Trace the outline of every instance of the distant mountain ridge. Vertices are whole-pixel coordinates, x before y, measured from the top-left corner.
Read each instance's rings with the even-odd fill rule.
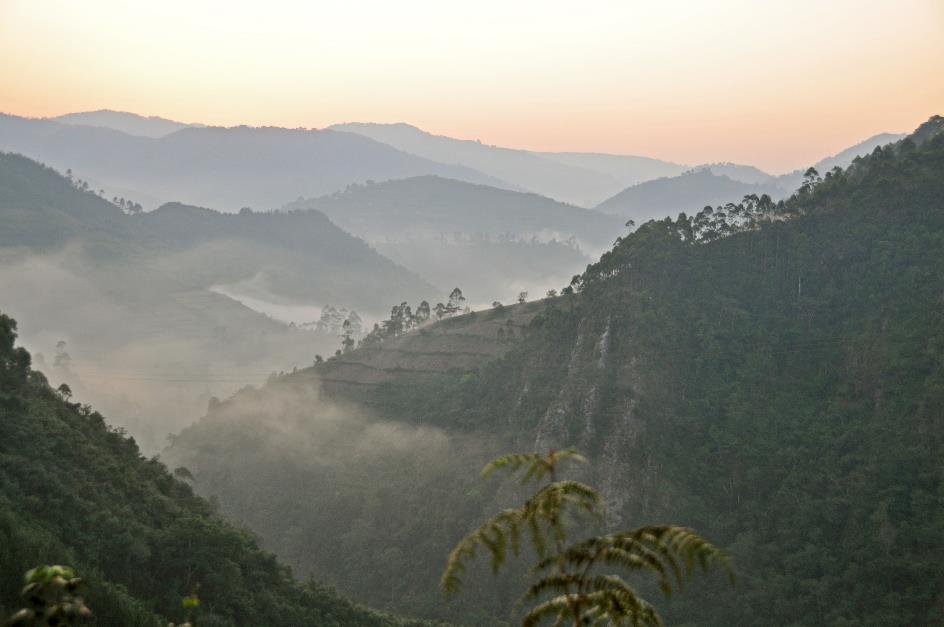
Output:
[[[70,169],[97,188],[104,188],[107,196],[124,196],[151,208],[172,200],[234,212],[244,206],[266,209],[280,206],[301,196],[318,196],[342,189],[349,184],[430,174],[502,187],[509,185],[467,167],[437,163],[361,136],[328,130],[236,127],[186,127],[159,138],[135,136],[110,128],[70,124],[0,114],[0,150],[20,153],[63,171]]]
[[[775,200],[786,198],[800,187],[805,169],[777,176],[772,175],[752,166],[727,163],[718,163],[699,166],[681,174],[647,181],[628,188],[599,204],[597,210],[633,219],[637,222],[676,215],[681,212],[697,212],[707,205],[715,206],[740,201],[745,195],[754,194],[759,195],[766,194]],[[833,156],[820,160],[812,166],[822,175],[835,167],[846,168],[857,158],[869,154],[878,146],[886,145],[902,139],[906,135],[883,133],[869,138]]]
[[[507,234],[523,237],[539,236],[556,237],[562,240],[573,237],[596,246],[609,245],[622,230],[622,221],[600,212],[564,203],[536,194],[513,191],[430,175],[365,185],[352,186],[345,191],[312,199],[299,200],[286,205],[286,209],[312,208],[322,212],[343,228],[369,240],[394,237],[429,236],[455,233]]]
[[[47,119],[65,124],[109,128],[132,135],[155,138],[160,138],[182,129],[190,127],[205,127],[205,124],[188,124],[156,116],[142,116],[135,113],[102,109],[103,110],[71,113]]]
[[[445,163],[458,164],[475,169],[529,191],[580,206],[592,206],[621,189],[639,180],[678,173],[686,168],[680,165],[644,157],[572,153],[542,153],[488,145],[472,140],[462,140],[444,136],[434,135],[409,124],[344,123],[333,125],[331,129],[369,137],[409,153]]]
[[[684,211],[688,213],[696,212],[707,205],[716,205],[738,200],[749,193],[779,196],[783,191],[773,183],[753,184],[741,182],[724,175],[715,174],[710,167],[691,171],[678,176],[652,180],[628,188],[597,206],[597,210],[632,219],[638,223],[653,219],[658,219]]]
[[[151,208],[171,199],[233,211],[239,203],[265,208],[281,205],[299,196],[312,197],[343,189],[347,184],[434,175],[516,191],[532,192],[581,207],[598,207],[627,188],[653,180],[680,176],[691,170],[707,170],[746,185],[773,185],[781,198],[796,189],[802,177],[802,170],[775,177],[751,165],[724,163],[686,165],[642,156],[572,152],[538,152],[490,145],[433,134],[409,124],[341,123],[322,130],[235,127],[226,129],[108,110],[68,114],[38,121],[84,128],[90,131],[112,129],[139,139],[169,140],[179,132],[214,128],[218,132],[169,141],[167,150],[180,151],[176,159],[191,166],[182,172],[154,145],[139,155],[141,148],[120,147],[119,152],[129,153],[131,163],[158,168],[147,175],[129,173],[113,163],[105,165],[97,159],[86,173],[87,156],[47,139],[40,143],[2,137],[11,134],[0,115],[0,149],[17,150],[63,169],[71,167],[110,194],[132,197]],[[324,150],[337,150],[334,161],[301,149],[289,138],[333,131],[369,138],[401,154],[401,163],[388,154],[386,161],[364,146],[340,150],[323,140]],[[846,166],[856,157],[904,136],[883,132],[815,164],[820,171]],[[220,180],[222,172],[246,171],[249,154],[257,154],[261,185],[268,179],[268,191],[252,190],[253,185],[243,177]],[[115,137],[108,141],[93,135],[80,140],[96,146],[98,154],[114,151]],[[188,169],[194,168],[199,180],[188,180]],[[253,130],[260,136],[248,142],[244,135]],[[239,188],[239,196],[225,193],[228,187]],[[306,177],[292,171],[309,169]],[[200,180],[212,181],[212,185],[201,185]],[[279,164],[278,172],[266,171]],[[232,139],[243,134],[242,142]],[[271,189],[285,190],[281,195]]]

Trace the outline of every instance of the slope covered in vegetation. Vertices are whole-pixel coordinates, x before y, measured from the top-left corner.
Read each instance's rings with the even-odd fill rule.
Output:
[[[446,372],[431,386],[404,374],[380,385],[336,387],[328,394],[352,416],[366,405],[388,422],[443,432],[455,448],[448,464],[416,464],[417,457],[393,458],[369,473],[357,462],[300,455],[295,443],[314,432],[306,410],[280,405],[279,421],[266,409],[279,390],[264,387],[253,405],[238,401],[180,436],[171,451],[192,462],[199,490],[218,495],[224,509],[246,521],[284,556],[291,534],[307,539],[308,550],[288,556],[361,597],[426,613],[452,611],[455,619],[485,624],[504,618],[513,601],[505,588],[477,578],[467,604],[443,610],[425,587],[442,562],[437,546],[447,546],[507,498],[507,490],[463,479],[491,451],[517,447],[528,451],[575,445],[593,458],[591,482],[601,486],[609,505],[608,526],[666,523],[693,527],[731,555],[739,580],[734,592],[712,584],[694,588],[668,606],[666,617],[674,625],[922,625],[942,622],[944,519],[944,316],[944,119],[936,117],[906,140],[855,161],[846,171],[808,177],[800,191],[782,204],[755,197],[738,204],[643,225],[572,283],[578,293],[549,301],[510,350],[470,371]],[[395,599],[356,585],[369,567],[346,560],[320,561],[318,551],[350,542],[384,551],[400,577]],[[274,486],[309,485],[314,476],[320,492],[358,513],[355,527],[325,521],[310,527],[307,508],[292,507],[292,494],[267,499]],[[271,507],[266,518],[248,513],[255,498]],[[307,372],[277,382],[282,387],[312,379]],[[253,478],[236,486],[224,479],[234,475]]]
[[[388,260],[360,240],[335,225],[324,214],[314,210],[258,213],[247,210],[238,215],[171,202],[151,212],[126,215],[119,207],[89,190],[77,189],[76,182],[19,154],[0,153],[0,211],[4,221],[0,236],[0,247],[24,247],[40,252],[52,252],[68,244],[87,245],[104,261],[155,267],[164,282],[172,280],[179,286],[203,288],[217,283],[247,281],[260,274],[267,276],[270,290],[282,298],[314,298],[324,302],[338,302],[363,308],[375,302],[384,303],[405,295],[416,298],[431,286]],[[376,294],[376,302],[363,294]]]
[[[568,279],[609,247],[626,222],[615,216],[562,203],[540,195],[512,191],[433,176],[425,176],[349,187],[346,191],[319,198],[300,200],[286,205],[287,209],[314,209],[322,212],[344,229],[368,241],[386,256],[442,288],[460,285],[481,306],[496,300],[508,302],[521,290],[542,293]]]
[[[42,374],[30,369],[30,355],[22,348],[15,348],[16,322],[0,313],[0,619],[17,607],[23,572],[39,563],[70,563],[87,581],[85,596],[99,625],[156,626],[184,618],[180,600],[198,585],[201,601],[200,625],[404,625],[410,622],[359,607],[314,583],[298,584],[273,556],[259,550],[253,537],[223,521],[207,501],[195,495],[187,483],[172,476],[159,461],[142,457],[133,439],[106,424],[102,416],[86,405],[70,402],[68,391],[53,391]]]
[[[70,367],[45,370],[57,383],[65,381],[119,424],[133,429],[143,447],[155,452],[168,432],[180,428],[205,406],[210,395],[228,396],[247,382],[262,380],[269,372],[310,364],[315,353],[333,352],[339,341],[335,334],[319,333],[288,325],[317,319],[318,309],[328,304],[356,310],[365,315],[384,310],[390,301],[425,296],[435,291],[428,283],[386,258],[315,211],[229,214],[175,203],[147,213],[125,210],[86,188],[85,184],[17,154],[0,153],[0,307],[22,321],[23,342],[35,352],[52,358],[59,341],[66,343]],[[283,309],[296,318],[272,319]]]

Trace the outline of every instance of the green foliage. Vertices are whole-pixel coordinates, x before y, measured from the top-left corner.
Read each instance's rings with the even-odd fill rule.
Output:
[[[602,501],[600,496],[590,487],[576,481],[555,481],[543,487],[520,508],[504,510],[462,539],[450,553],[441,582],[442,589],[449,595],[457,593],[461,586],[461,575],[466,571],[466,562],[475,558],[479,547],[484,547],[490,553],[492,570],[496,574],[504,564],[509,546],[516,557],[521,553],[521,535],[526,532],[537,555],[542,558],[551,547],[566,541],[565,521],[569,513],[584,513],[600,517]]]
[[[547,476],[553,477],[560,462],[565,460],[580,463],[586,463],[586,459],[574,449],[569,449],[562,451],[550,451],[546,456],[538,453],[516,454],[510,454],[502,456],[488,463],[481,472],[481,478],[487,478],[497,470],[508,470],[514,473],[524,467],[527,471],[522,478],[521,483],[527,483],[531,481],[541,481]]]
[[[585,484],[556,479],[557,467],[562,460],[585,461],[575,450],[568,450],[543,456],[538,453],[505,455],[487,464],[481,474],[486,477],[496,470],[505,469],[512,471],[527,467],[522,483],[547,477],[549,482],[519,508],[503,510],[462,539],[450,553],[440,586],[448,597],[459,591],[467,562],[474,559],[480,545],[490,553],[492,570],[496,575],[507,559],[507,547],[517,557],[521,551],[521,535],[526,532],[539,562],[531,571],[537,578],[521,600],[534,602],[554,594],[527,612],[522,620],[525,626],[539,625],[546,618],[554,619],[555,626],[572,619],[574,624],[661,625],[661,619],[653,607],[639,597],[630,585],[617,575],[598,573],[597,567],[633,572],[651,572],[656,576],[660,588],[666,596],[692,574],[697,563],[705,571],[714,562],[719,562],[731,572],[721,552],[689,529],[677,527],[646,527],[630,531],[589,538],[568,546],[568,528],[573,526],[575,515],[588,514],[602,521],[603,500],[600,494]]]
[[[29,353],[15,346],[16,322],[0,313],[0,608],[13,608],[20,585],[17,576],[35,563],[66,560],[85,575],[87,600],[98,625],[156,627],[186,613],[179,600],[200,583],[201,625],[397,625],[411,622],[362,608],[315,584],[300,585],[273,556],[260,550],[254,538],[217,517],[211,504],[194,494],[189,485],[175,478],[156,458],[143,458],[133,439],[106,425],[103,416],[87,407],[68,402],[47,384],[44,376],[29,369]],[[42,599],[47,612],[83,614],[78,597],[70,597],[77,583],[70,568],[54,566],[31,570],[26,593]]]
[[[74,570],[67,566],[54,565],[50,566],[40,566],[27,572],[25,579],[26,584],[21,594],[26,602],[27,607],[15,613],[6,624],[10,626],[33,626],[56,625],[65,627],[83,622],[92,616],[92,612],[86,607],[82,598],[76,594],[83,580],[76,577]]]

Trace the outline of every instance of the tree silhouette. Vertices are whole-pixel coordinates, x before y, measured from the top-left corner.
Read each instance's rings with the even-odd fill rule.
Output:
[[[417,325],[422,324],[429,320],[431,313],[429,301],[423,300],[417,307],[415,314],[415,318]]]
[[[464,304],[466,300],[460,288],[459,287],[455,287],[449,296],[449,300],[446,308],[448,313],[451,315],[463,310]]]

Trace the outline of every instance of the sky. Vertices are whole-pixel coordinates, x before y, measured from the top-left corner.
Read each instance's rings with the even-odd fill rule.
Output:
[[[262,2],[173,0],[130,2],[126,0],[0,0],[0,111],[35,117],[106,108],[216,125],[268,125],[315,128],[348,121],[407,122],[434,133],[516,148],[641,154],[691,164],[722,161],[754,164],[775,174],[802,167],[879,132],[908,132],[933,114],[944,114],[944,0],[868,0],[660,1],[400,0],[331,2],[274,0]]]

